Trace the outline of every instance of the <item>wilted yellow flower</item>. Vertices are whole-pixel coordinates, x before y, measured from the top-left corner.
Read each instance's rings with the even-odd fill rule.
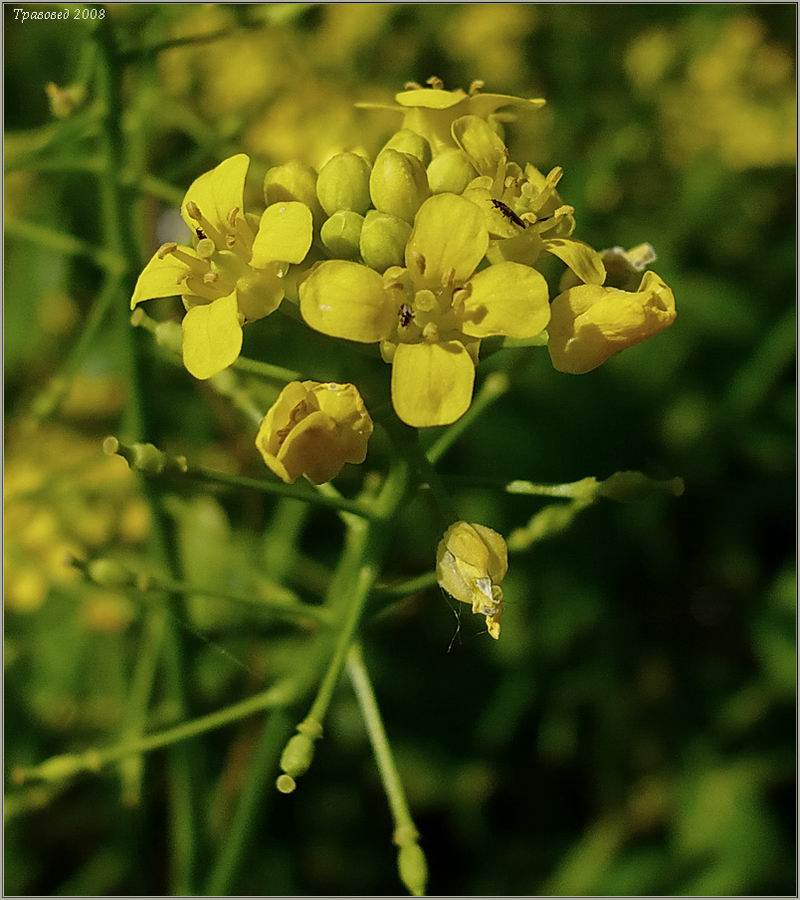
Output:
[[[195,236],[194,247],[168,243],[160,248],[139,276],[131,302],[131,308],[146,300],[180,294],[188,312],[182,322],[184,366],[198,379],[207,379],[229,366],[238,358],[242,343],[242,324],[270,315],[278,306],[285,292],[283,279],[291,263],[301,263],[310,248],[313,232],[312,213],[304,203],[290,201],[274,203],[259,218],[244,213],[244,186],[250,159],[244,153],[225,160],[211,171],[200,176],[190,187],[181,206],[181,215]]]
[[[324,334],[364,343],[380,342],[383,358],[392,364],[392,401],[399,418],[411,426],[423,427],[448,424],[459,418],[470,406],[480,339],[491,336],[534,337],[546,327],[549,317],[547,284],[539,272],[517,263],[505,262],[475,273],[487,250],[489,238],[482,214],[474,204],[453,194],[438,194],[422,203],[405,250],[406,268],[392,267],[381,275],[358,263],[334,260],[321,263],[300,286],[300,310],[307,324]]]
[[[500,534],[483,525],[459,521],[448,528],[437,548],[437,576],[440,586],[457,600],[471,605],[473,613],[484,615],[490,637],[497,639],[500,633],[500,620],[503,610],[503,593],[500,586],[507,572],[508,566],[506,542]]]
[[[292,382],[285,387],[264,418],[256,438],[256,445],[268,467],[286,483],[292,483],[303,474],[316,485],[326,482],[337,476],[346,463],[361,464],[366,457],[367,445],[373,429],[373,423],[357,388],[351,384],[305,382]]]
[[[675,298],[672,291],[655,272],[645,272],[637,291],[628,291],[591,284],[570,288],[556,297],[551,306],[548,347],[554,367],[563,373],[580,374],[593,370],[619,351],[638,343],[668,327],[676,318]]]
[[[395,95],[396,106],[372,103],[358,103],[359,107],[397,110],[404,113],[402,127],[423,136],[429,143],[434,157],[445,150],[456,146],[451,133],[451,125],[458,118],[470,114],[486,120],[500,109],[510,107],[517,109],[537,109],[545,104],[545,99],[527,99],[514,96],[481,92],[483,81],[473,81],[468,93],[461,89],[445,90],[441,79],[433,77],[427,80],[428,88],[412,82],[407,85],[405,90]]]

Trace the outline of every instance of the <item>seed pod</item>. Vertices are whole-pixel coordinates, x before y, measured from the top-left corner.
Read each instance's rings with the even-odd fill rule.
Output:
[[[320,171],[317,182],[317,198],[328,217],[341,210],[349,210],[363,215],[370,206],[370,165],[364,158],[354,153],[347,152],[336,155],[330,159]]]
[[[359,245],[364,223],[364,217],[354,212],[347,210],[340,210],[326,220],[321,229],[320,236],[323,244],[334,259],[358,260],[360,255]]]
[[[369,182],[370,195],[375,208],[409,223],[413,222],[414,216],[421,205],[430,195],[427,177],[421,162],[414,156],[391,149],[385,149],[378,155]]]
[[[391,266],[403,266],[405,247],[411,232],[411,225],[396,216],[370,209],[366,216],[360,238],[360,250],[361,256],[366,264],[380,273],[384,273]]]

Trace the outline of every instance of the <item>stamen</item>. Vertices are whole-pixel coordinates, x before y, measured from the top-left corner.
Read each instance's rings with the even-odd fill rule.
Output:
[[[219,232],[204,216],[196,203],[190,200],[186,205],[186,211],[190,218],[197,222],[206,237],[211,239],[217,245],[222,245],[222,236]]]
[[[216,272],[209,271],[203,275],[203,283],[210,285],[215,284],[219,280],[219,276]]]
[[[452,288],[455,283],[456,277],[455,269],[451,268],[447,272],[443,274],[441,281],[442,285],[445,290]]]
[[[442,79],[436,76],[432,76],[426,80],[426,84],[428,84],[432,89],[437,90],[444,90],[444,83]]]
[[[423,338],[427,341],[433,343],[440,341],[440,334],[438,325],[433,322],[428,322],[423,329]]]
[[[413,319],[413,311],[406,303],[402,303],[399,308],[398,314],[399,320],[399,326],[402,328],[407,328],[411,323]]]
[[[478,79],[472,81],[469,87],[469,91],[470,96],[473,96],[483,89],[485,86],[485,81]]]
[[[404,90],[419,90],[423,89],[421,84],[417,82],[413,81],[408,81],[404,83]]]
[[[156,254],[158,258],[163,260],[166,256],[174,252],[177,248],[177,243],[169,242],[170,243],[165,243],[160,246]]]
[[[227,218],[228,224],[232,227],[230,228],[235,228],[236,224],[239,214],[239,207],[233,207],[229,212]]]

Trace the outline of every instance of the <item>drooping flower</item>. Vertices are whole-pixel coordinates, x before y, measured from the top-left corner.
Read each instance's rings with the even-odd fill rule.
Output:
[[[589,284],[572,287],[556,297],[552,304],[548,348],[554,367],[559,371],[572,374],[586,373],[599,366],[613,355],[658,333],[672,324],[676,317],[675,299],[672,291],[656,273],[647,271],[636,291],[629,291]]]
[[[362,464],[366,456],[368,442],[373,430],[372,420],[356,387],[351,384],[305,382],[292,382],[285,387],[263,420],[256,439],[256,445],[267,466],[286,483],[292,483],[303,474],[316,485],[326,482],[337,476],[346,463]]]
[[[405,90],[395,95],[396,105],[387,104],[361,103],[355,105],[364,108],[377,108],[395,110],[403,113],[402,128],[413,131],[425,138],[429,143],[434,157],[445,150],[456,146],[451,133],[451,124],[460,116],[473,115],[487,120],[501,109],[509,108],[527,110],[542,108],[545,103],[545,99],[537,98],[526,99],[516,96],[481,92],[484,85],[481,81],[473,81],[467,93],[463,89],[446,90],[441,79],[433,77],[427,80],[428,88],[413,82],[406,84]]]
[[[322,333],[358,342],[380,344],[383,358],[392,364],[392,401],[398,417],[409,425],[420,427],[450,424],[470,407],[480,340],[489,336],[534,337],[546,327],[549,317],[547,284],[539,272],[511,261],[477,271],[490,241],[482,213],[472,202],[452,194],[440,194],[426,200],[419,209],[405,251],[406,268],[391,267],[382,275],[358,263],[336,260],[322,262],[300,286],[301,315],[309,325]]]
[[[284,279],[290,264],[303,261],[312,242],[312,213],[305,204],[294,201],[271,203],[260,217],[244,213],[244,186],[250,160],[244,153],[230,157],[192,183],[181,205],[181,216],[194,235],[193,246],[170,243],[162,245],[139,276],[131,301],[131,310],[145,300],[181,295],[187,312],[182,323],[182,349],[185,368],[198,379],[208,379],[236,361],[242,346],[242,325],[270,314],[278,307],[284,295]]]
[[[500,621],[503,610],[503,593],[500,586],[507,572],[508,564],[506,542],[500,534],[483,525],[459,521],[448,528],[437,548],[437,578],[440,586],[457,600],[471,605],[473,613],[484,615],[488,631],[492,638],[498,639],[500,634]]]

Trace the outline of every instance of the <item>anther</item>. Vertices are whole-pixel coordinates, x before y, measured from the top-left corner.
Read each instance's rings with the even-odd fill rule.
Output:
[[[433,343],[438,342],[440,338],[439,326],[433,322],[428,322],[423,329],[423,336],[426,341]]]
[[[437,90],[444,90],[444,83],[442,79],[436,76],[432,76],[426,80],[426,84],[428,84],[432,89]]]
[[[469,87],[469,91],[470,96],[475,95],[485,87],[485,81],[478,79],[472,81]]]
[[[421,85],[417,82],[413,81],[408,81],[404,83],[404,90],[419,90],[423,89]]]
[[[186,211],[189,216],[196,221],[201,221],[202,215],[197,204],[193,201],[188,201],[186,205]]]
[[[426,266],[426,262],[425,258],[422,254],[417,251],[412,251],[411,256],[414,263],[420,274],[420,275],[424,275]]]
[[[456,274],[454,269],[452,268],[443,274],[441,282],[443,287],[447,289],[451,288],[455,283]]]
[[[178,244],[173,242],[169,242],[161,245],[156,254],[158,258],[163,260],[165,257],[173,253],[177,248]]]
[[[216,272],[209,271],[203,275],[203,282],[210,285],[213,284],[219,280],[219,276]]]
[[[227,221],[232,228],[236,226],[237,219],[239,214],[239,207],[233,207],[229,212],[227,217]]]

